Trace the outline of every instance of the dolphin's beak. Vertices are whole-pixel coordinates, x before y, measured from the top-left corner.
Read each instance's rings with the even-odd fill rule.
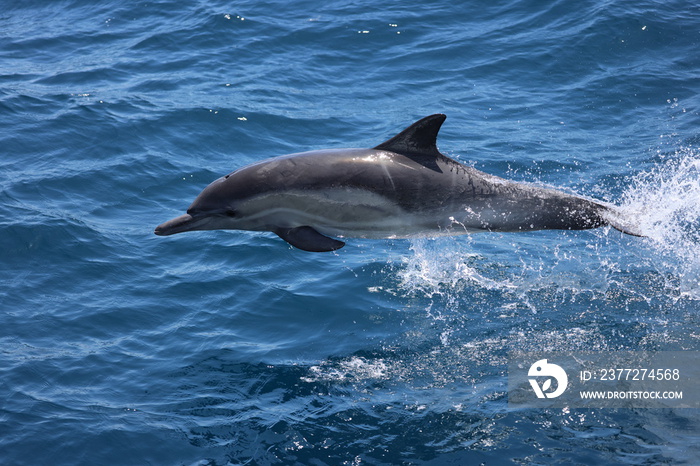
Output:
[[[194,217],[189,214],[185,214],[163,223],[155,228],[155,234],[161,236],[165,236],[188,231],[197,230],[200,225],[204,219],[200,217],[198,218]]]

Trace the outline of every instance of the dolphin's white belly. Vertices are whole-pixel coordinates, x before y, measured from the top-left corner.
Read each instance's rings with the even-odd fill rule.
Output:
[[[310,226],[323,235],[332,236],[379,239],[384,238],[408,238],[413,237],[455,235],[487,231],[525,231],[542,228],[543,220],[532,213],[545,210],[546,198],[536,196],[518,200],[517,204],[507,196],[497,199],[474,201],[467,203],[443,203],[422,197],[423,208],[408,211],[392,199],[376,192],[354,187],[334,187],[320,190],[295,190],[263,194],[252,198],[238,208],[243,221],[238,221],[235,228],[261,231],[306,226]]]
[[[399,238],[446,234],[459,234],[468,233],[465,228],[452,220],[457,213],[452,214],[441,210],[423,213],[407,212],[391,199],[371,191],[357,188],[344,187],[320,190],[302,190],[279,193],[267,193],[256,197],[239,206],[238,210],[245,224],[237,223],[237,228],[262,231],[270,230],[270,226],[289,228],[304,226],[311,226],[323,235],[334,236],[381,239],[382,238]],[[449,227],[455,225],[457,231],[450,231]]]

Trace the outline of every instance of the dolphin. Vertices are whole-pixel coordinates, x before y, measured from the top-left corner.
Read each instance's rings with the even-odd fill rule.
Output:
[[[548,229],[577,230],[609,226],[629,235],[642,236],[615,206],[548,188],[511,181],[479,171],[441,154],[436,145],[438,131],[447,116],[435,113],[419,120],[395,136],[371,149],[332,149],[297,153],[269,159],[240,168],[212,182],[198,195],[185,214],[159,225],[155,230],[156,235],[165,236],[189,231],[226,229],[273,232],[294,247],[307,251],[322,252],[335,251],[346,244],[338,238],[397,238],[430,237],[478,232],[519,232]]]

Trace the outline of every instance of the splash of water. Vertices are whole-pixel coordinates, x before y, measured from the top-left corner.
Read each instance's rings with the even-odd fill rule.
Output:
[[[476,236],[444,237],[433,240],[414,240],[411,247],[412,255],[404,258],[401,266],[396,275],[401,290],[410,295],[426,297],[440,304],[441,308],[457,308],[466,298],[473,302],[478,294],[480,303],[491,306],[496,302],[505,313],[515,312],[516,308],[524,308],[536,313],[543,294],[548,296],[547,307],[551,307],[556,299],[571,299],[586,294],[604,295],[611,284],[610,276],[618,271],[618,264],[607,255],[596,242],[596,236],[587,235],[590,240],[575,234],[563,235],[551,234],[483,234]],[[488,297],[499,296],[495,301]]]
[[[433,297],[437,295],[445,295],[446,290],[460,290],[468,283],[472,283],[486,289],[506,289],[511,287],[507,280],[495,279],[487,275],[482,269],[489,267],[479,267],[485,261],[483,256],[468,249],[472,239],[468,236],[456,239],[451,237],[443,237],[435,239],[413,239],[410,249],[413,255],[402,259],[403,266],[398,272],[398,277],[400,281],[400,288],[410,293]],[[462,238],[466,239],[460,244]]]
[[[700,299],[700,150],[692,147],[682,147],[675,151],[670,157],[662,156],[663,162],[649,170],[638,174],[624,194],[622,201],[622,210],[637,219],[644,235],[648,237],[647,244],[651,253],[648,262],[656,268],[659,273],[677,276],[679,296],[693,299]]]

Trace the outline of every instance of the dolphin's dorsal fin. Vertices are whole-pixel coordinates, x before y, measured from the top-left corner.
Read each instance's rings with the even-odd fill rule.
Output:
[[[440,171],[436,163],[436,158],[444,157],[439,151],[436,146],[437,136],[441,126],[446,119],[446,115],[442,114],[434,114],[423,118],[410,126],[395,136],[372,149],[389,151],[404,155],[434,170]]]

